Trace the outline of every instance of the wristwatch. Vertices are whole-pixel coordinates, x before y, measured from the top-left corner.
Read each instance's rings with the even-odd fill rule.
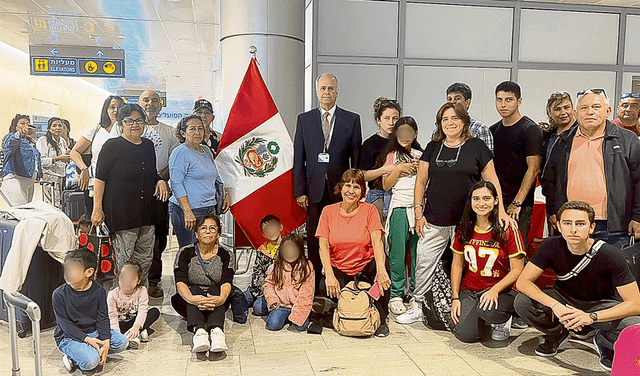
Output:
[[[514,200],[515,201],[512,201],[511,205],[513,205],[515,207],[521,207],[522,205],[522,203],[518,202]]]
[[[594,321],[592,322],[597,322],[598,320],[598,316],[596,312],[591,312],[590,314],[589,312],[589,317]]]

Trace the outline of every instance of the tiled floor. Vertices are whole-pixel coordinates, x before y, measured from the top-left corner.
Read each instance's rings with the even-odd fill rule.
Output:
[[[373,338],[363,339],[343,337],[326,328],[320,336],[286,330],[268,333],[263,319],[251,315],[248,324],[240,325],[227,320],[225,331],[229,350],[223,359],[200,359],[190,353],[191,335],[186,332],[186,325],[169,306],[169,299],[165,297],[161,318],[153,327],[156,331],[151,337],[151,341],[140,348],[111,356],[99,375],[214,375],[218,376],[235,375],[281,376],[326,375],[370,376],[379,375],[501,375],[606,375],[599,366],[596,351],[591,343],[575,340],[569,341],[555,358],[543,358],[533,355],[539,333],[534,330],[512,330],[512,336],[506,344],[489,341],[475,344],[460,343],[450,333],[430,331],[421,323],[403,326],[390,322],[391,335],[385,339]],[[44,376],[67,374],[53,339],[52,328],[42,332],[43,343],[42,347]],[[0,330],[0,376],[11,375],[11,361],[8,331],[4,325]],[[22,375],[33,375],[32,340],[28,338],[18,340]],[[175,249],[166,251],[163,286],[167,297],[175,292],[170,276]],[[247,275],[237,279],[240,286],[247,285]],[[74,375],[82,375],[79,370]]]

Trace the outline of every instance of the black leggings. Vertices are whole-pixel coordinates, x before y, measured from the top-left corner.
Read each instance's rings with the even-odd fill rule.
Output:
[[[160,312],[158,308],[153,307],[148,310],[146,319],[140,331],[148,329],[152,324],[158,320],[160,316]],[[120,333],[124,333],[133,327],[135,320],[128,321],[119,321]]]
[[[174,309],[182,316],[187,319],[187,331],[194,332],[200,329],[205,329],[207,332],[216,327],[224,330],[225,313],[230,304],[230,298],[225,301],[224,305],[217,307],[213,310],[200,310],[198,307],[187,303],[177,292],[172,298],[171,302]],[[221,295],[219,286],[211,285],[206,292],[200,286],[189,286],[190,292],[194,295],[205,295],[205,293],[215,296]]]

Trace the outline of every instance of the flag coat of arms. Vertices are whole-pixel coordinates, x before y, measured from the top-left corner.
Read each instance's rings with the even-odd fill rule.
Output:
[[[293,193],[293,143],[280,114],[259,71],[255,59],[251,59],[249,66],[230,111],[226,126],[222,135],[216,158],[216,165],[231,199],[231,211],[235,219],[253,245],[257,247],[265,241],[260,228],[260,221],[267,215],[275,215],[282,221],[285,235],[305,223],[305,212],[297,205]]]

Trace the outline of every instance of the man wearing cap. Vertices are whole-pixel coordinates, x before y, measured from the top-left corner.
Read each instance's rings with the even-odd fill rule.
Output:
[[[200,99],[194,103],[193,113],[201,117],[204,123],[205,129],[205,136],[203,142],[205,144],[210,148],[215,156],[220,142],[220,140],[222,135],[211,128],[213,121],[215,117],[212,105],[208,100],[204,99]]]
[[[142,107],[146,115],[146,127],[150,128],[156,131],[160,137],[159,144],[156,144],[156,166],[158,173],[165,181],[169,181],[169,157],[174,148],[180,144],[175,134],[175,128],[158,121],[157,117],[161,109],[161,104],[159,95],[154,90],[145,90],[140,95],[138,104]],[[159,285],[162,273],[162,253],[166,247],[169,228],[168,201],[157,200],[158,208],[158,216],[155,227],[155,234],[156,238],[154,248],[154,253],[151,267],[149,273],[149,286],[148,293],[150,297],[157,298],[163,298],[163,291]]]
[[[622,128],[627,129],[633,132],[638,136],[640,136],[640,94],[636,93],[623,93],[617,106],[617,115],[618,117],[611,122]]]

